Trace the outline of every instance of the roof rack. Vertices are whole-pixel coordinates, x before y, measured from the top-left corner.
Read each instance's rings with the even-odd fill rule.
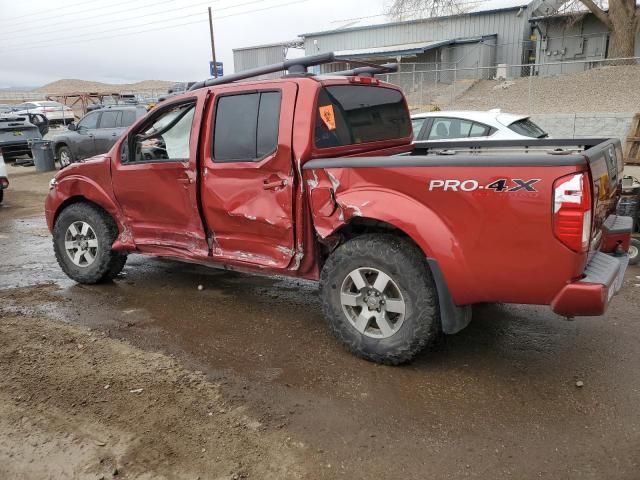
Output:
[[[369,65],[348,70],[340,71],[336,72],[332,72],[331,75],[348,76],[367,76],[371,77],[377,74],[392,73],[398,71],[398,63],[388,63],[387,64],[377,65]],[[353,60],[349,62],[354,63]]]
[[[255,68],[218,78],[213,78],[195,83],[189,90],[191,91],[211,86],[231,83],[237,81],[286,70],[289,75],[302,75],[307,73],[307,68],[313,66],[324,64],[339,62],[345,62],[364,66],[348,70],[331,73],[333,75],[346,75],[350,76],[354,75],[371,76],[382,73],[388,73],[397,71],[398,65],[394,63],[390,64],[378,65],[342,57],[338,57],[332,52],[286,60],[282,62],[270,65]]]

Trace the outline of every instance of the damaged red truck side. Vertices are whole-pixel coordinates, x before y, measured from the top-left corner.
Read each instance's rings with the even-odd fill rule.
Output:
[[[455,333],[468,325],[472,304],[488,302],[544,304],[562,316],[601,315],[622,283],[631,228],[630,219],[614,215],[622,171],[622,157],[618,140],[582,140],[587,147],[553,151],[573,141],[531,141],[522,154],[512,153],[514,146],[481,141],[465,154],[448,145],[414,146],[406,101],[398,88],[369,77],[290,75],[278,80],[251,81],[200,88],[168,99],[135,124],[107,154],[68,166],[56,175],[46,201],[46,214],[58,261],[65,272],[78,282],[95,283],[115,276],[123,269],[128,253],[138,253],[239,270],[320,280],[323,309],[332,332],[353,352],[372,361],[395,364],[410,360],[440,332]]]

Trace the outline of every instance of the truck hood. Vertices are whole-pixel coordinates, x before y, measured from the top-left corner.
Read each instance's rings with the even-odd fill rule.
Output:
[[[72,163],[58,171],[54,178],[59,181],[66,177],[74,175],[82,175],[87,168],[91,168],[101,164],[108,164],[111,158],[106,154],[102,154]]]

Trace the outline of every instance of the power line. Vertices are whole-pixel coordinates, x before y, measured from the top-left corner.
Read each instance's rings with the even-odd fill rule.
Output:
[[[163,14],[172,13],[176,11],[190,9],[202,5],[214,3],[210,1],[202,2],[183,7],[166,10],[136,16],[135,20],[141,19]],[[96,23],[81,26],[80,29],[96,26],[101,26],[116,23],[122,23],[121,18],[108,21],[103,21]],[[252,1],[226,7],[218,8],[215,10],[220,11],[227,10],[247,5],[263,2],[267,0],[254,0]],[[110,32],[116,30],[120,30],[128,28],[134,28],[138,26],[143,26],[150,23],[144,23],[118,27],[120,28],[106,30],[99,32],[91,32],[91,34],[96,33]],[[38,38],[38,42],[43,41],[55,41],[61,39],[70,38],[68,37],[58,37],[55,35],[51,38]],[[9,40],[14,40],[25,37],[32,37],[32,33],[25,32],[23,36],[11,36]],[[177,19],[173,17],[165,20],[157,20],[152,23],[157,23]],[[175,0],[167,0],[158,3],[160,4],[173,2]],[[54,30],[45,31],[44,33],[61,33]],[[149,5],[142,7],[138,7],[134,9],[146,8]],[[189,17],[188,16],[177,17],[178,19]],[[42,31],[38,30],[38,34],[43,33]],[[198,15],[197,13],[190,16]]]
[[[56,16],[55,20],[57,23],[60,17],[64,17],[70,15],[75,15],[81,13],[90,12],[95,13],[95,11],[100,10],[107,8],[112,8],[121,5],[127,4],[131,4],[131,0],[127,0],[129,1],[125,1],[100,7],[91,7],[91,8],[73,12],[64,14],[59,16]],[[30,19],[20,22],[11,24],[11,28],[12,27],[28,24],[32,27],[34,23],[39,23],[45,21],[51,21],[51,18],[44,18],[42,19]],[[20,28],[16,30],[9,30],[9,32],[19,31],[23,30]],[[151,6],[151,4],[146,4],[146,6]],[[83,19],[81,18],[79,19],[75,19],[75,21]],[[3,28],[3,33],[7,33],[4,30]]]
[[[62,25],[68,24],[72,24],[74,28],[77,23],[86,20],[90,20],[95,17],[95,11],[107,8],[112,9],[105,15],[125,14],[131,12],[148,8],[154,8],[160,5],[171,3],[175,3],[176,0],[167,0],[131,7],[132,0],[128,0],[106,6],[97,7],[55,17],[55,27],[58,28]],[[23,32],[25,28],[33,27],[33,23],[44,22],[52,23],[50,18],[36,20],[34,22],[30,21],[22,22],[29,24],[27,27],[21,27],[14,30],[8,30],[3,29],[2,34],[10,34],[16,32]],[[181,7],[175,7],[172,9],[154,13],[165,13],[177,10],[181,10],[205,4],[217,3],[223,0],[210,0],[208,1]],[[79,18],[68,18],[64,21],[64,17],[81,13],[88,13],[91,15]],[[126,9],[113,10],[113,8],[122,5],[129,5]],[[59,20],[62,16],[63,20]]]
[[[173,25],[166,25],[161,27],[124,33],[116,35],[110,35],[92,38],[83,38],[83,42],[87,42],[136,35],[150,32],[174,28],[201,23],[208,22],[208,19],[204,19]],[[259,12],[297,4],[305,3],[312,0],[295,0],[289,2],[270,6],[258,9],[254,9],[246,11],[229,14],[213,18],[217,20],[231,17]],[[55,46],[60,46],[77,43],[72,41],[66,41],[68,42],[56,43],[46,43],[42,45],[29,45],[10,49],[7,51],[17,51],[36,48],[45,48]],[[157,25],[157,21],[152,23],[148,23],[147,25]],[[244,4],[235,6],[241,6],[246,4]]]
[[[14,17],[4,18],[2,19],[3,23],[5,21],[9,22],[19,18],[38,16],[43,14],[47,14],[48,12],[57,11],[61,9],[73,8],[82,3],[88,3],[84,0],[77,4],[64,6],[46,10],[42,10],[30,14],[26,14]]]

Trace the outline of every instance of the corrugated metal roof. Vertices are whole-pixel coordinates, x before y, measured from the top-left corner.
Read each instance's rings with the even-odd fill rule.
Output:
[[[280,42],[276,42],[265,44],[242,47],[232,49],[233,51],[237,51],[250,50],[262,48],[281,47],[302,46],[302,40],[299,38],[291,40]]]
[[[397,55],[407,55],[423,53],[442,46],[449,45],[480,42],[489,37],[493,37],[497,35],[484,35],[486,36],[446,40],[440,41],[420,42],[394,45],[356,49],[343,50],[334,52],[337,56],[352,57],[389,57]]]
[[[388,22],[383,17],[356,19],[352,21],[346,20],[346,23],[336,28],[306,33],[300,34],[300,37],[306,37],[328,35],[336,33],[370,29],[383,26],[387,26],[402,25],[416,23],[424,23],[432,21],[453,18],[468,16],[481,15],[504,11],[517,10],[521,8],[526,8],[534,0],[487,0],[475,2],[469,6],[465,12],[453,15],[430,17]]]

